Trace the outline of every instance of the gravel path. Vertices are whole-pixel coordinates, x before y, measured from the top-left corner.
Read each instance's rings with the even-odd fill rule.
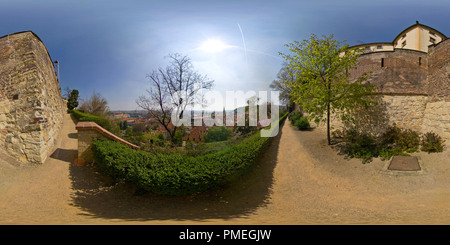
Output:
[[[88,166],[79,167],[72,163],[77,153],[77,143],[75,125],[70,116],[66,115],[58,148],[44,164],[36,166],[14,166],[0,159],[0,224],[450,224],[450,162],[449,151],[437,154],[416,153],[420,158],[424,172],[419,174],[397,175],[384,171],[386,163],[377,159],[365,165],[356,159],[347,160],[325,144],[325,131],[319,128],[309,131],[298,131],[287,121],[270,147],[253,170],[231,185],[217,191],[184,197],[167,197],[138,192],[132,185],[114,183]]]

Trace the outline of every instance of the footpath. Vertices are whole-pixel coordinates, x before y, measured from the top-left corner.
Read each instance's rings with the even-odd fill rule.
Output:
[[[356,159],[347,159],[325,144],[325,132],[319,128],[309,131],[298,131],[287,121],[253,170],[231,185],[216,191],[184,197],[167,197],[138,192],[133,186],[122,183],[115,183],[89,166],[78,166],[74,164],[77,153],[77,134],[74,120],[66,114],[56,151],[42,165],[20,166],[8,163],[5,159],[0,160],[0,224],[276,224],[450,224],[450,165],[448,152],[436,154],[417,153],[425,170],[421,175],[400,175],[384,174],[383,169],[387,163],[377,159],[367,165]]]

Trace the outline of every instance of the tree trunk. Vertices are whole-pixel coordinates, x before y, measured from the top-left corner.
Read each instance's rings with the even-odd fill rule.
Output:
[[[330,129],[330,104],[328,101],[327,106],[327,135],[328,145],[331,145]]]

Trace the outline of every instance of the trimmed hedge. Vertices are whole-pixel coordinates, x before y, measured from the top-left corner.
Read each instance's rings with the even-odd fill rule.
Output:
[[[82,112],[78,110],[71,110],[71,111],[78,121],[91,121],[96,123],[100,126],[109,131],[110,131],[112,127],[111,124],[110,120],[102,117],[97,116]]]
[[[230,182],[236,177],[241,175],[250,169],[254,163],[270,142],[271,138],[262,138],[259,134],[255,134],[239,143],[217,152],[207,154],[198,156],[187,156],[179,153],[167,154],[152,154],[144,151],[134,150],[119,143],[111,141],[104,141],[98,140],[93,142],[93,148],[96,164],[101,170],[115,178],[127,180],[135,184],[138,188],[158,194],[171,195],[186,195],[216,189]],[[280,124],[286,117],[286,115],[280,118]]]

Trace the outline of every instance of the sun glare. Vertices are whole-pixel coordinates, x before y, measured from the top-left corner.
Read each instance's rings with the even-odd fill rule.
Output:
[[[214,53],[222,51],[227,48],[227,45],[226,45],[221,41],[217,39],[208,39],[201,44],[200,49],[203,50],[207,52]]]

